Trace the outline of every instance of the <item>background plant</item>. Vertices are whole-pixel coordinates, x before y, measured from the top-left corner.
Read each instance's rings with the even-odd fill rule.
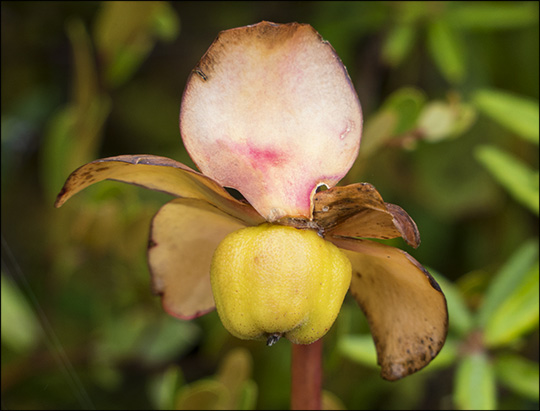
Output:
[[[108,181],[87,189],[59,212],[51,205],[68,172],[92,159],[128,152],[164,155],[192,165],[180,141],[177,123],[181,94],[188,74],[219,30],[267,20],[279,22],[299,21],[311,24],[333,45],[349,70],[364,109],[365,125],[359,159],[342,184],[361,181],[373,183],[387,201],[402,205],[418,223],[423,243],[416,251],[398,243],[436,275],[447,295],[451,322],[449,341],[431,367],[393,384],[379,379],[366,321],[352,299],[347,299],[337,322],[324,341],[326,408],[414,409],[477,408],[538,409],[538,2],[302,2],[198,3],[2,2],[2,405],[6,408],[237,408],[284,409],[288,408],[290,348],[286,342],[270,347],[229,337],[214,313],[187,323],[167,316],[150,290],[145,255],[149,221],[167,196]]]

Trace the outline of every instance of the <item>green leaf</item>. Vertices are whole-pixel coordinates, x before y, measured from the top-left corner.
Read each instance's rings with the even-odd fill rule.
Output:
[[[198,335],[199,329],[195,324],[185,321],[179,321],[171,317],[160,317],[158,321],[149,313],[143,310],[135,309],[102,324],[99,342],[97,349],[98,358],[105,362],[118,361],[135,358],[139,361],[149,366],[156,366],[166,362],[190,348]]]
[[[485,295],[484,300],[479,310],[477,317],[479,327],[484,328],[498,309],[516,290],[520,288],[523,282],[530,275],[530,271],[538,261],[538,243],[536,239],[525,242],[500,269],[493,279]]]
[[[439,284],[446,298],[450,321],[449,322],[449,326],[451,330],[455,330],[460,336],[464,336],[473,328],[473,317],[462,295],[456,285],[447,279],[430,267],[428,270]]]
[[[111,100],[107,95],[100,94],[92,47],[91,40],[81,20],[74,18],[66,22],[66,29],[73,52],[73,65],[74,69],[70,103],[55,113],[48,122],[46,129],[42,153],[42,170],[41,177],[47,194],[52,201],[65,180],[66,176],[76,168],[96,157],[103,126],[111,110]]]
[[[228,394],[228,400],[226,406],[227,409],[249,409],[256,405],[252,403],[256,400],[257,387],[250,379],[252,371],[252,358],[248,350],[244,348],[237,348],[230,351],[222,361],[215,378],[222,383],[227,390]]]
[[[119,49],[116,53],[114,58],[107,67],[107,70],[105,76],[109,84],[116,86],[120,85],[129,79],[135,72],[146,58],[154,45],[146,38],[141,38],[139,41],[133,44],[128,48]]]
[[[72,89],[73,97],[72,99],[74,103],[86,109],[98,95],[98,79],[94,59],[92,44],[83,22],[77,18],[72,18],[66,22],[66,31],[70,40],[73,56],[74,71]]]
[[[2,274],[1,277],[1,337],[2,343],[19,353],[23,353],[27,352],[33,348],[39,340],[40,334],[40,328],[39,323],[34,313],[24,297],[14,282]]]
[[[389,64],[394,67],[399,65],[406,57],[408,55],[414,44],[415,38],[415,30],[413,25],[411,24],[402,23],[391,28],[382,47],[382,58]]]
[[[238,396],[237,407],[238,410],[254,410],[256,406],[258,391],[258,386],[253,380],[249,379],[245,380],[239,390]]]
[[[424,104],[426,99],[425,95],[420,90],[410,87],[403,87],[393,93],[387,98],[378,112],[369,118],[366,122],[362,139],[362,147],[360,153],[363,157],[368,157],[372,154],[379,148],[393,138],[412,130],[416,126],[416,122]]]
[[[442,101],[433,101],[426,105],[422,111],[418,119],[418,128],[426,141],[436,142],[446,138],[455,137],[465,132],[473,123],[476,118],[476,111],[470,104],[454,103],[449,103]]]
[[[456,117],[457,116],[456,120],[455,120],[453,129],[450,136],[456,136],[462,134],[468,130],[474,123],[477,117],[477,111],[475,107],[471,104],[461,102],[458,107],[453,109],[457,111]]]
[[[347,410],[341,399],[331,392],[326,390],[322,390],[322,399],[321,410]]]
[[[244,348],[237,348],[230,351],[222,361],[218,371],[214,377],[196,381],[183,387],[179,390],[176,402],[177,409],[205,409],[209,410],[218,409],[254,409],[256,402],[258,390],[257,385],[250,378],[252,366],[252,359],[248,350]]]
[[[487,346],[492,347],[503,345],[511,342],[538,325],[539,319],[539,266],[537,261],[535,265],[531,267],[518,286],[506,300],[501,304],[497,308],[486,324],[484,332],[484,340]]]
[[[209,410],[226,409],[223,405],[227,402],[228,394],[226,387],[221,382],[211,379],[202,379],[181,388],[178,393],[175,403],[175,407],[172,409],[185,410]]]
[[[73,136],[77,118],[77,112],[74,106],[69,106],[56,113],[50,120],[47,127],[41,152],[42,154],[42,166],[41,179],[51,203],[54,201],[59,189],[73,168],[68,168],[72,166],[71,154],[75,145],[75,140]],[[80,164],[75,166],[77,168]]]
[[[442,74],[449,83],[459,83],[463,80],[465,73],[465,57],[462,44],[457,31],[455,31],[447,24],[441,20],[430,23],[428,27],[428,48],[432,58]]]
[[[485,353],[479,352],[476,352],[467,354],[458,366],[455,377],[454,401],[457,409],[466,410],[492,410],[496,409],[496,396],[495,377],[493,367],[490,363]]]
[[[494,177],[515,199],[538,215],[539,213],[539,190],[538,173],[529,168],[526,164],[517,158],[501,150],[494,146],[484,145],[476,148],[475,153],[476,158],[487,168]]]
[[[180,30],[180,21],[176,13],[169,2],[160,2],[160,6],[155,9],[153,20],[153,26],[155,34],[161,39],[165,41],[172,41],[177,38]]]
[[[460,29],[485,30],[494,30],[509,29],[525,27],[538,21],[538,2],[458,2],[459,7],[448,8],[444,18],[453,26]]]
[[[484,89],[475,92],[473,96],[472,100],[479,110],[500,124],[527,140],[536,144],[539,144],[539,105],[537,101],[513,94],[497,90],[489,89]]]
[[[457,340],[453,338],[447,338],[443,347],[439,353],[425,368],[420,371],[420,373],[432,371],[445,368],[455,363],[455,362],[458,357],[458,350],[459,344]]]
[[[111,100],[106,96],[97,96],[88,107],[70,104],[56,113],[47,124],[42,152],[42,180],[51,203],[58,193],[66,178],[72,171],[96,157],[96,150],[101,139],[103,127],[111,109]]]
[[[369,333],[365,335],[350,335],[342,337],[338,342],[337,347],[340,353],[346,357],[360,364],[373,369],[377,368],[377,356],[372,337]],[[429,365],[420,372],[444,368],[448,366],[454,362],[458,355],[458,345],[455,339],[448,338],[440,352],[432,361]]]
[[[170,361],[177,356],[184,352],[192,346],[199,334],[199,328],[193,323],[186,321],[181,321],[169,316],[164,316],[159,321],[151,322],[147,325],[142,339],[138,342],[137,347],[139,352],[138,357],[149,365],[161,364]]]
[[[385,101],[382,107],[382,109],[394,112],[398,117],[398,121],[392,135],[397,136],[413,129],[416,125],[417,120],[424,105],[426,100],[426,96],[421,90],[410,87],[403,87],[390,95]]]
[[[105,77],[111,86],[118,86],[129,79],[129,78],[146,58],[152,49],[157,37],[169,41],[176,37],[179,31],[179,22],[173,9],[168,3],[162,2],[103,2],[94,29],[94,35],[97,48],[104,64]]]
[[[398,122],[398,115],[392,111],[382,110],[369,118],[364,127],[364,130],[362,138],[362,147],[360,152],[363,157],[368,157],[394,136],[394,131]]]
[[[340,352],[347,357],[359,363],[372,368],[377,368],[377,358],[375,346],[371,335],[369,333],[365,335],[351,335],[345,336],[339,340],[337,347]]]
[[[436,144],[423,145],[421,150],[417,150],[411,163],[415,174],[415,185],[416,196],[422,199],[424,205],[443,218],[458,219],[470,214],[471,210],[490,210],[493,206],[493,202],[501,198],[501,193],[495,182],[480,163],[469,160],[471,153],[477,145],[473,138],[461,138],[451,141],[445,140]]]
[[[514,354],[504,354],[495,358],[494,366],[496,375],[500,382],[513,391],[531,400],[535,401],[539,401],[539,364]]]
[[[425,139],[432,142],[441,140],[450,135],[454,127],[456,116],[450,105],[444,102],[439,101],[435,101],[428,104],[424,109],[418,121],[418,126]]]
[[[414,1],[406,2],[397,2],[391,5],[395,7],[396,19],[400,22],[411,24],[414,24],[420,22],[424,19],[429,18],[430,14],[430,9],[422,2]]]
[[[183,376],[180,368],[176,366],[170,366],[161,374],[156,376],[150,380],[148,388],[150,398],[155,409],[163,410],[172,409],[174,408],[176,391],[183,381]]]

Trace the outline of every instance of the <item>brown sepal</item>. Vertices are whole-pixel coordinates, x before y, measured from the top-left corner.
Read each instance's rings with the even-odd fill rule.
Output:
[[[385,202],[374,186],[368,183],[357,183],[346,186],[338,186],[316,193],[314,200],[314,221],[322,233],[335,236],[386,239],[401,237],[409,244],[416,248],[420,243],[420,236],[416,225],[410,216],[399,206]]]

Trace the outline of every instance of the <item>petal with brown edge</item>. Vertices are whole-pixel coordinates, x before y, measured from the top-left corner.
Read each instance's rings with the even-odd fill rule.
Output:
[[[362,127],[362,115],[359,100],[345,68],[335,51],[310,25],[297,23],[279,24],[264,21],[257,24],[222,31],[200,61],[188,80],[181,105],[180,127],[185,146],[200,170],[223,185],[239,190],[254,207],[269,221],[276,221],[286,216],[311,219],[312,197],[318,185],[322,183],[333,187],[347,172],[357,157]]]
[[[155,293],[161,295],[164,310],[173,316],[183,319],[192,319],[211,311],[215,307],[210,284],[210,267],[213,254],[218,245],[227,234],[245,227],[244,223],[224,213],[203,200],[178,198],[170,201],[161,208],[152,220],[148,252],[148,262],[152,277],[152,285]]]
[[[205,200],[231,215],[244,221],[250,225],[254,225],[265,221],[251,206],[235,199],[222,187],[212,179],[174,160],[164,157],[149,155],[122,155],[114,157],[99,159],[82,166],[73,172],[68,178],[56,199],[55,206],[60,207],[72,196],[92,184],[105,180],[114,180],[137,185],[154,190],[164,192],[175,196]]]
[[[326,238],[341,248],[351,261],[353,272],[350,291],[366,315],[375,344],[382,377],[388,380],[397,380],[413,373],[424,367],[437,355],[444,345],[448,328],[448,317],[446,300],[439,286],[430,274],[412,257],[402,250],[372,241],[337,238]]]
[[[412,246],[416,248],[420,242],[420,236],[416,225],[410,216],[399,206],[384,202],[382,198],[374,186],[368,183],[357,183],[345,186],[338,186],[316,193],[314,200],[314,219],[318,227],[322,228],[328,235],[351,237],[360,237],[386,239],[401,237]]]
[[[401,237],[410,245],[416,248],[420,245],[421,240],[419,231],[415,222],[404,209],[397,205],[389,203],[385,203],[388,211],[392,214],[394,226],[396,227],[401,234]]]

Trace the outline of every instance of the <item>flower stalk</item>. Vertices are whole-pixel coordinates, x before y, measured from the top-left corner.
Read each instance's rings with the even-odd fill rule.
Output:
[[[292,344],[291,375],[291,410],[320,410],[322,399],[321,393],[322,381],[322,338],[309,345],[296,344]]]

